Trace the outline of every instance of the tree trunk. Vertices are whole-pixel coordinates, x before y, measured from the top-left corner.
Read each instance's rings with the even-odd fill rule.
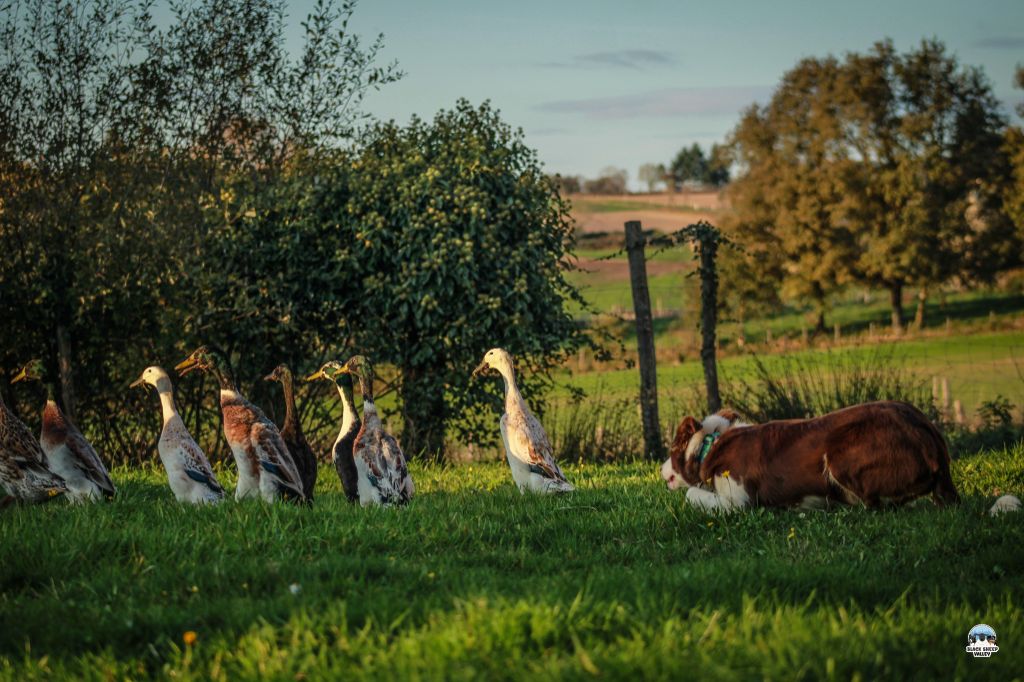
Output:
[[[914,325],[917,330],[923,329],[925,321],[925,310],[928,293],[927,287],[922,286],[919,290],[917,296],[918,300],[915,314]]]
[[[408,458],[419,457],[438,461],[443,458],[447,413],[443,388],[436,383],[437,372],[427,371],[417,368],[408,367],[403,369],[401,390],[403,417],[402,449]]]
[[[58,324],[56,330],[58,350],[58,366],[62,400],[64,412],[72,422],[77,422],[73,369],[73,359],[72,346],[69,329],[64,324]]]
[[[889,286],[891,305],[891,319],[892,329],[895,334],[901,334],[903,330],[903,312],[902,291],[903,287],[902,283],[896,283]]]
[[[825,314],[823,306],[818,308],[814,332],[815,335],[827,333]]]

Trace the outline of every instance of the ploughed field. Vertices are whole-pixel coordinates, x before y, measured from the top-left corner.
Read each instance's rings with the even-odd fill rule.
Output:
[[[333,469],[323,468],[313,509],[228,500],[218,507],[189,508],[175,504],[161,470],[114,470],[119,496],[113,503],[74,508],[63,504],[7,510],[0,518],[0,680],[172,677],[177,680],[365,678],[438,679],[656,679],[1015,679],[1024,669],[1024,515],[987,516],[997,492],[1024,492],[1024,446],[958,458],[952,470],[965,501],[959,508],[937,509],[927,502],[901,510],[759,511],[705,517],[664,488],[652,463],[567,466],[567,475],[580,489],[568,497],[523,497],[513,489],[505,463],[413,467],[418,496],[406,509],[359,509],[344,502]],[[1001,650],[990,659],[975,659],[965,652],[967,632],[977,622],[994,626]],[[233,466],[217,475],[233,488]]]

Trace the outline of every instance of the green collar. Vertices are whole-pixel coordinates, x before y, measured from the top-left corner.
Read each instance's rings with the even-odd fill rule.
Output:
[[[695,458],[698,464],[701,464],[711,449],[713,445],[720,435],[717,431],[709,434],[704,437],[701,447]]]

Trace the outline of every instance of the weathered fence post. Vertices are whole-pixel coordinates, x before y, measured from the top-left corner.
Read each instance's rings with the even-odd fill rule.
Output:
[[[656,360],[650,299],[646,271],[645,248],[646,241],[639,221],[630,221],[625,223],[625,240],[628,257],[636,323],[640,378],[640,404],[645,446],[645,457],[658,460],[665,458],[659,424],[656,376]]]
[[[709,411],[715,412],[721,409],[721,402],[717,372],[716,352],[717,288],[718,281],[715,261],[720,235],[716,228],[706,223],[698,223],[698,227],[706,228],[697,232],[697,242],[700,260],[701,296],[701,323],[702,339],[701,358],[703,366]]]

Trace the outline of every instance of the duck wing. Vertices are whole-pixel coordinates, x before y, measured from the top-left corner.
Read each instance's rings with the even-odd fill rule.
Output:
[[[186,475],[191,479],[205,485],[219,495],[224,495],[224,489],[214,475],[208,460],[203,452],[190,436],[181,440],[179,446]]]
[[[268,475],[272,477],[285,492],[288,497],[305,500],[299,476],[296,467],[278,430],[274,425],[264,418],[253,423],[250,433],[253,455],[258,460],[261,471],[261,476]]]
[[[95,450],[78,429],[69,422],[65,442],[78,467],[88,479],[98,486],[107,498],[112,498],[115,494],[115,488],[104,465]]]
[[[553,456],[553,449],[543,428],[537,419],[531,414],[524,414],[519,419],[511,418],[507,421],[508,450],[511,454],[524,463],[528,465],[532,472],[559,482],[569,483]]]

